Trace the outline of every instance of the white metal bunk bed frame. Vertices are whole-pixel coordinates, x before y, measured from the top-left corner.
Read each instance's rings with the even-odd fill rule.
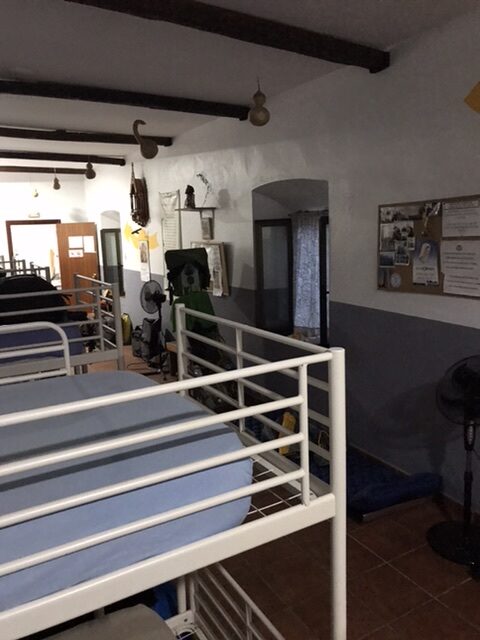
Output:
[[[241,450],[219,455],[154,474],[1,516],[0,528],[51,513],[232,462],[249,458],[270,473],[250,485],[128,524],[0,565],[0,577],[85,548],[232,501],[282,486],[293,491],[300,501],[286,508],[263,516],[225,531],[53,594],[0,613],[0,629],[2,640],[15,640],[97,609],[166,581],[177,579],[222,560],[324,520],[332,518],[332,639],[346,640],[346,549],[345,378],[343,349],[325,349],[226,320],[186,309],[180,304],[176,307],[179,381],[168,384],[0,416],[0,428],[42,419],[175,392],[183,394],[198,388],[214,389],[220,383],[237,382],[239,408],[156,429],[108,439],[100,442],[15,461],[0,466],[0,477],[65,460],[75,460],[83,456],[191,431],[222,422],[239,424],[239,434],[245,445]],[[237,369],[189,379],[185,362],[199,360],[186,349],[184,338],[191,336],[184,323],[187,314],[229,326],[235,330],[236,338]],[[328,365],[328,383],[322,382],[321,389],[329,393],[329,416],[322,419],[330,427],[330,487],[309,475],[309,435],[308,386],[320,382],[308,377],[308,366],[322,362]],[[244,406],[244,388],[253,384],[249,378],[277,372],[297,377],[299,393],[287,398],[280,397],[250,406]],[[293,434],[262,415],[263,420],[276,425],[279,438],[261,443],[244,430],[245,418],[296,406],[299,416],[299,432]],[[243,361],[259,359],[243,350],[243,337],[245,333],[292,346],[311,353],[302,356],[243,367]],[[195,594],[179,579],[179,614],[173,623],[188,622],[195,614]],[[280,448],[296,444],[300,447],[300,464],[296,465],[275,452]],[[259,637],[249,625],[248,637]],[[247,608],[247,619],[253,610]],[[195,332],[194,339],[203,339]]]
[[[47,330],[58,333],[58,338],[52,339],[45,343],[5,349],[0,350],[0,370],[6,366],[1,362],[12,358],[28,358],[28,372],[23,371],[24,367],[17,363],[8,368],[12,375],[0,377],[0,386],[16,382],[29,381],[72,374],[72,370],[67,335],[58,325],[50,322],[41,321],[41,322],[26,323],[14,325],[0,325],[0,334],[17,333],[28,333],[34,330]],[[55,354],[55,359],[46,361],[48,354]],[[63,362],[63,366],[59,365],[60,357]]]
[[[93,326],[95,331],[94,335],[88,335],[80,337],[68,338],[69,344],[95,342],[96,346],[95,350],[72,355],[71,363],[77,372],[84,371],[89,364],[103,362],[116,361],[118,369],[124,369],[125,365],[124,361],[120,297],[118,283],[110,283],[78,274],[74,274],[74,287],[70,289],[57,289],[50,291],[33,292],[0,295],[0,300],[15,300],[23,298],[41,297],[47,299],[52,296],[64,295],[73,297],[74,303],[66,306],[30,308],[22,311],[0,312],[0,322],[7,317],[15,317],[20,323],[23,316],[37,314],[41,319],[42,312],[49,313],[56,311],[84,311],[90,314],[86,320],[70,321],[57,324],[62,328],[86,325]],[[110,304],[113,311],[103,308],[102,303]],[[113,293],[111,298],[103,294],[108,289]],[[107,326],[107,319],[113,319],[113,326]]]

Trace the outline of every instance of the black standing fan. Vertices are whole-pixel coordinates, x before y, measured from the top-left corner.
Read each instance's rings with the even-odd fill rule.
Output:
[[[161,312],[163,303],[166,299],[160,284],[154,280],[150,280],[144,283],[140,292],[140,299],[141,305],[145,312],[151,314],[158,313],[158,318],[153,320],[148,318],[144,319],[142,325],[141,350],[141,357],[152,367],[156,369],[152,374],[161,372],[166,355],[163,344],[162,337],[162,316]]]
[[[437,400],[438,408],[447,419],[456,424],[464,425],[464,444],[466,455],[464,478],[464,505],[463,522],[448,521],[437,524],[430,528],[427,534],[428,541],[433,550],[446,559],[457,563],[471,566],[474,575],[478,578],[480,565],[480,527],[472,525],[472,486],[473,482],[472,463],[472,455],[475,443],[476,429],[480,422],[480,356],[472,356],[458,362],[449,368],[439,383],[437,389]]]
[[[141,305],[145,312],[153,314],[157,311],[161,320],[161,310],[162,304],[166,301],[166,297],[163,293],[161,285],[156,280],[149,280],[143,284],[140,294],[140,299]]]

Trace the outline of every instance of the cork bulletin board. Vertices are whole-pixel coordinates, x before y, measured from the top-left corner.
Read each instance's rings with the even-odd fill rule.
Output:
[[[446,199],[380,205],[378,215],[378,288],[389,291],[480,298],[480,194]]]

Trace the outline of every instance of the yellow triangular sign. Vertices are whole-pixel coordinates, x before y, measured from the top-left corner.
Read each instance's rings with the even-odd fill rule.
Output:
[[[480,113],[480,82],[478,82],[472,89],[468,95],[464,98],[465,103],[472,109],[478,113]]]

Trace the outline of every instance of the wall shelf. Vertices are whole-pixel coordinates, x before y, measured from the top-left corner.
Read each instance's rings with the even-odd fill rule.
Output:
[[[218,207],[203,207],[187,208],[183,208],[177,209],[177,211],[184,212],[198,212],[202,213],[204,211],[210,211],[214,212],[217,208]]]

